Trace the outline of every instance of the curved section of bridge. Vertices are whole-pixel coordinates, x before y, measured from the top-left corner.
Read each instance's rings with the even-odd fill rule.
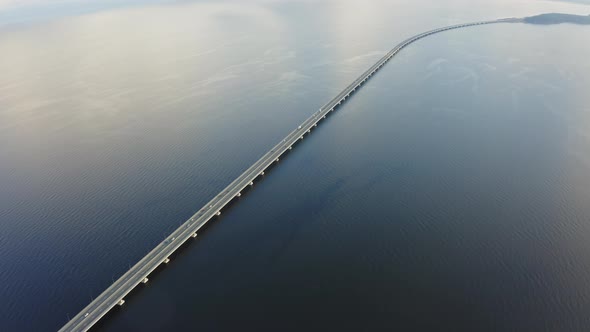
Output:
[[[422,33],[405,40],[396,46],[349,85],[333,99],[323,106],[265,154],[215,197],[158,245],[81,311],[63,326],[59,331],[87,331],[115,306],[125,304],[124,298],[139,284],[148,282],[148,276],[160,265],[169,263],[171,255],[188,240],[197,236],[197,232],[209,221],[221,214],[223,208],[235,198],[240,197],[243,190],[250,186],[274,163],[278,161],[287,151],[292,149],[296,143],[310,133],[315,127],[358,89],[400,51],[410,44],[427,36],[449,30],[472,26],[499,23],[519,22],[521,20],[513,18],[456,25],[440,28]]]

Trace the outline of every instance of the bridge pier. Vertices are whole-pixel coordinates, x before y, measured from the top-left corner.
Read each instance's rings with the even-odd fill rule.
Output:
[[[126,300],[122,299],[117,303],[119,306],[123,306],[125,302],[125,301]]]
[[[279,162],[279,158],[278,157],[275,161],[275,162]]]
[[[243,194],[239,193],[235,196],[237,197],[241,197],[241,195]]]
[[[252,185],[255,183],[251,182],[249,184],[250,186],[254,186]]]
[[[197,237],[197,233],[193,233],[191,236],[192,238],[196,238]]]
[[[147,283],[149,279],[146,277],[142,280],[143,285],[144,284],[146,284]]]
[[[261,175],[265,175],[265,172],[263,171],[262,170]]]
[[[292,146],[291,147],[290,145],[289,150],[292,150]]]
[[[215,215],[217,216],[220,216],[221,214],[221,212],[219,211],[218,212],[217,211]]]
[[[170,262],[170,258],[165,258],[163,262],[166,264],[168,264]]]

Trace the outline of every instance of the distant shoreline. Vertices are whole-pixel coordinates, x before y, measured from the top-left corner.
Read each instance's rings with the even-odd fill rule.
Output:
[[[529,24],[546,25],[561,24],[568,23],[582,25],[590,25],[590,15],[585,16],[581,15],[566,14],[554,13],[547,13],[549,14],[544,14],[528,17],[523,18],[521,22]]]

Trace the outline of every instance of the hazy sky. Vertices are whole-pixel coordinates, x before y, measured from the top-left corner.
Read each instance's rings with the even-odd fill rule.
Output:
[[[134,5],[173,2],[177,0],[0,0],[0,26],[15,23],[28,22],[43,19],[74,15],[108,9]]]
[[[168,2],[191,1],[189,0],[0,0],[0,10],[13,9],[17,7],[43,7],[71,5],[72,6],[95,6],[99,5],[104,6],[105,4],[112,5],[122,5],[159,2]],[[590,4],[590,0],[552,0],[555,1],[564,1],[568,2]],[[269,1],[294,1],[292,0],[266,0]],[[537,1],[547,1],[545,0],[531,0],[532,2]],[[255,0],[254,0],[254,2],[260,2]],[[195,1],[199,0],[192,0]]]
[[[12,24],[42,20],[106,10],[130,6],[185,2],[208,2],[212,0],[0,0],[0,27]],[[529,0],[531,4],[537,3],[562,2],[566,2],[582,4],[590,4],[590,0]],[[242,3],[260,3],[291,2],[312,1],[314,0],[241,0]],[[492,4],[496,2],[500,5],[505,7],[507,2],[504,0],[479,0],[474,3],[482,2],[488,4]],[[590,14],[590,5],[587,13],[576,13],[579,14]],[[217,3],[230,0],[216,0]],[[367,0],[347,0],[361,2]],[[449,5],[453,6],[453,1],[449,0]]]

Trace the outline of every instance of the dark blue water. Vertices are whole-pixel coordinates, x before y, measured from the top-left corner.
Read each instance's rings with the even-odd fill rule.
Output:
[[[590,295],[590,170],[589,51],[584,42],[590,35],[590,27],[514,25],[470,28],[424,39],[403,51],[248,194],[128,300],[123,310],[116,310],[96,328],[107,331],[204,329],[343,330],[453,330],[584,331],[589,329]],[[111,11],[6,29],[0,35],[0,53],[9,55],[0,62],[0,184],[0,331],[56,330],[79,310],[269,148],[396,43],[413,34],[450,23],[526,13],[522,5],[485,11],[431,8],[419,20],[406,18],[419,8],[389,4],[285,4],[190,4]],[[571,8],[557,2],[542,9]]]

